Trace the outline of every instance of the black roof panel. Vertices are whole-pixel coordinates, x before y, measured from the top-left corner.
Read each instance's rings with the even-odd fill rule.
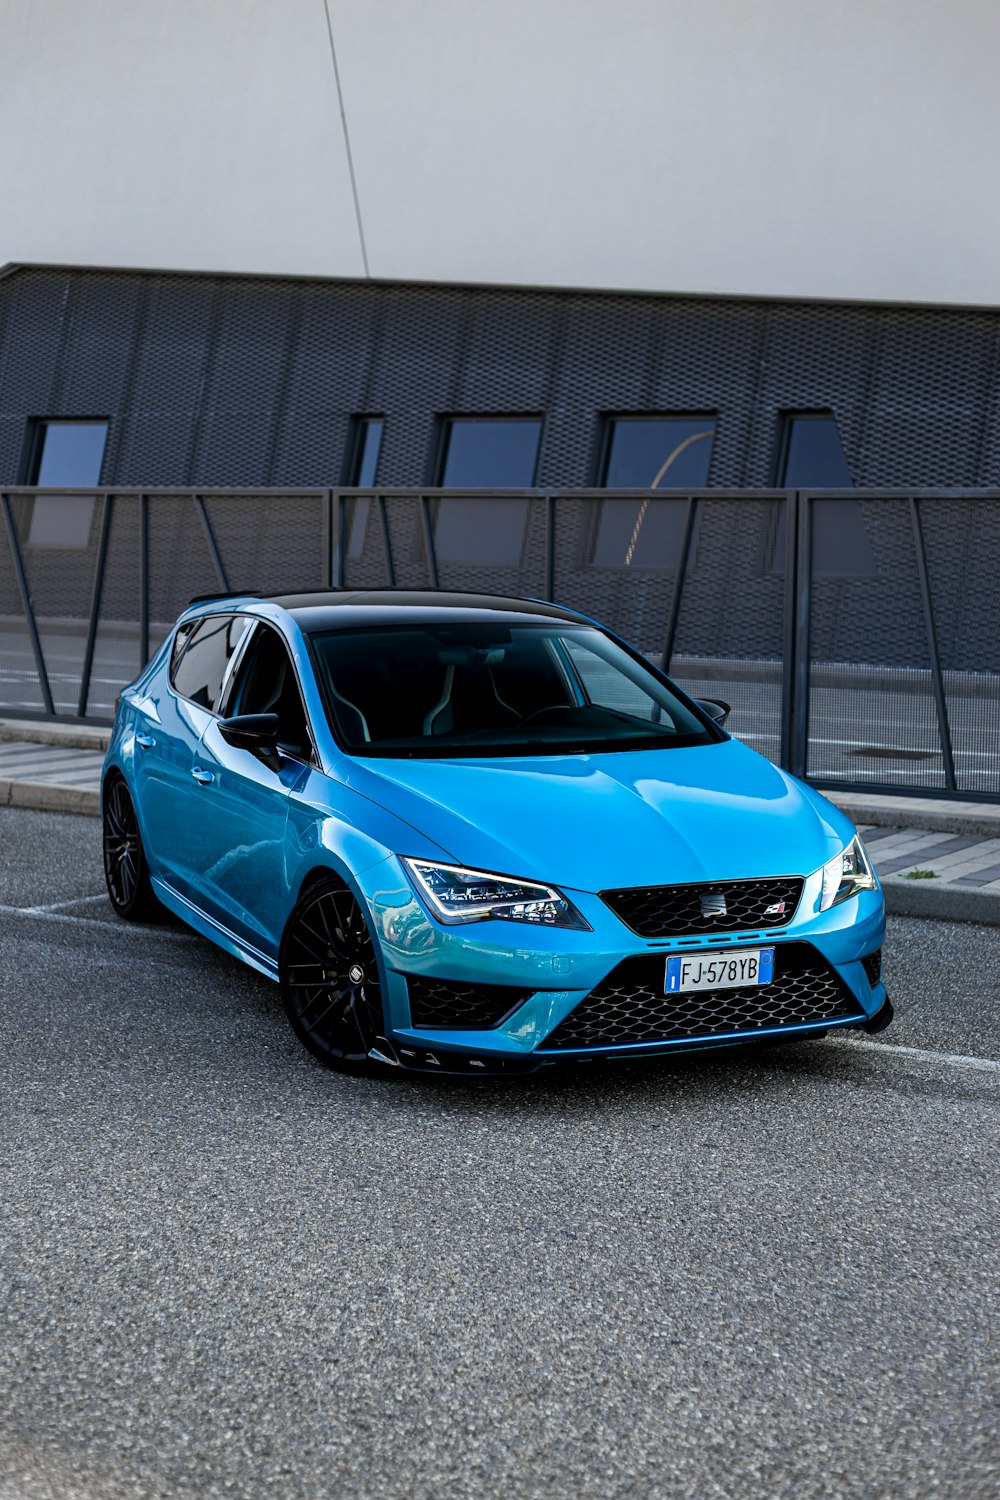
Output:
[[[443,616],[473,619],[503,614],[528,619],[580,620],[579,614],[546,602],[482,594],[427,590],[376,589],[362,591],[336,590],[270,595],[268,601],[291,612],[302,628],[311,630],[340,625],[370,623],[380,617],[402,623]]]

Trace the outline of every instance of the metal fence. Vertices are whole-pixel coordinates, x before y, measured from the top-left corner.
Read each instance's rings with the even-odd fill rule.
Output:
[[[989,492],[620,491],[444,490],[126,490],[49,492],[22,488],[0,491],[0,715],[109,721],[119,687],[136,675],[191,595],[233,588],[271,592],[320,588],[435,588],[545,597],[594,615],[630,640],[693,692],[732,702],[732,731],[782,765],[819,785],[988,799],[1000,797],[1000,494]],[[78,546],[51,546],[63,515]]]

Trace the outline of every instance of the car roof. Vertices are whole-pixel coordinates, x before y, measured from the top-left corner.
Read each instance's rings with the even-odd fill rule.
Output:
[[[584,617],[573,611],[540,601],[485,594],[424,590],[374,589],[361,591],[335,590],[258,596],[254,603],[268,602],[289,612],[302,630],[309,632],[326,629],[355,628],[360,625],[444,622],[496,621],[500,615],[508,622],[540,622],[546,620],[580,622]]]

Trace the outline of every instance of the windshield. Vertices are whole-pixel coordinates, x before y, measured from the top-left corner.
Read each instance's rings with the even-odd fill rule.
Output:
[[[332,730],[343,747],[354,754],[402,757],[520,756],[700,746],[725,738],[647,668],[597,629],[552,623],[510,625],[476,622],[378,627],[311,635],[318,676]]]

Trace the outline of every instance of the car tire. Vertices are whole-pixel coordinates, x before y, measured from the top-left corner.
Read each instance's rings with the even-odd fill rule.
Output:
[[[381,965],[367,917],[353,891],[333,877],[316,881],[305,889],[286,923],[279,954],[279,974],[287,1019],[300,1042],[327,1067],[353,1072],[383,1072],[381,1057],[393,1055],[384,1042]]]
[[[106,883],[111,903],[117,915],[125,920],[140,922],[154,920],[163,911],[153,891],[135,808],[126,782],[120,774],[114,774],[105,781],[102,802],[103,859]]]

